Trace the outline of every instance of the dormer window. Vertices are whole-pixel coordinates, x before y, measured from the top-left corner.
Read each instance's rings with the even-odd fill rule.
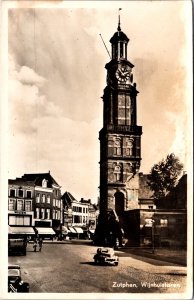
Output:
[[[47,187],[48,180],[44,179],[42,181],[42,187],[48,188]]]

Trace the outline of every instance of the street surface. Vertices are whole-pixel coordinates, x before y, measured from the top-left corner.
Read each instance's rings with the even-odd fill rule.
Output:
[[[74,241],[68,241],[64,244],[43,244],[42,252],[34,252],[32,244],[28,244],[26,256],[9,256],[9,264],[20,264],[22,271],[22,279],[29,282],[30,286],[30,292],[39,293],[162,293],[180,293],[185,291],[186,282],[186,278],[185,274],[181,273],[181,267],[172,264],[151,259],[128,254],[121,251],[115,251],[119,258],[119,266],[107,266],[95,265],[93,262],[93,257],[96,252],[97,247],[88,242]]]

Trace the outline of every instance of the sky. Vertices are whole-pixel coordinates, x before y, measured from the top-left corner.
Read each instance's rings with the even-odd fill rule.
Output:
[[[121,28],[130,40],[128,46],[128,60],[135,65],[133,72],[139,93],[137,99],[137,125],[143,126],[142,143],[142,159],[140,171],[144,173],[149,173],[152,166],[172,152],[179,157],[187,172],[189,139],[188,132],[192,100],[190,79],[191,75],[191,1],[118,1],[89,1],[85,2],[79,1],[65,2],[61,1],[35,2],[10,2],[10,8],[8,12],[8,65],[9,69],[8,84],[8,178],[20,177],[25,173],[44,173],[50,170],[51,174],[62,188],[62,192],[68,191],[79,201],[82,197],[96,202],[99,195],[99,168],[100,146],[98,138],[99,132],[103,126],[102,120],[103,106],[101,97],[106,84],[106,74],[105,65],[110,59],[99,34],[101,34],[107,47],[111,53],[110,39],[117,30],[118,18],[118,8],[122,8],[121,12]]]

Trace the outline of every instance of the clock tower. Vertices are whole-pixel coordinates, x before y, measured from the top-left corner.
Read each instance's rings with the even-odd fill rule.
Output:
[[[129,40],[125,33],[121,31],[120,22],[120,16],[117,30],[110,40],[112,52],[111,59],[105,66],[107,73],[107,82],[102,99],[103,101],[103,127],[99,133],[100,147],[100,213],[101,217],[106,215],[110,211],[116,212],[116,218],[120,219],[122,216],[122,212],[133,209],[139,208],[138,201],[139,172],[141,157],[141,141],[142,127],[137,125],[137,116],[136,103],[138,92],[136,88],[136,83],[133,83],[133,75],[132,71],[134,66],[127,58],[127,48]]]

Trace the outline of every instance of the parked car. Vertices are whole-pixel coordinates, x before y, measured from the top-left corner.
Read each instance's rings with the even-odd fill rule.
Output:
[[[102,247],[97,249],[97,253],[94,256],[94,262],[97,264],[108,264],[117,266],[119,262],[119,259],[117,255],[116,257],[114,250],[111,248],[106,248]]]
[[[8,252],[9,256],[11,254],[17,254],[15,255],[21,254],[26,255],[27,240],[23,238],[9,238],[8,241]]]
[[[28,293],[29,291],[29,283],[25,282],[22,281],[21,276],[21,270],[19,265],[9,265],[8,268],[8,292],[13,293]]]

